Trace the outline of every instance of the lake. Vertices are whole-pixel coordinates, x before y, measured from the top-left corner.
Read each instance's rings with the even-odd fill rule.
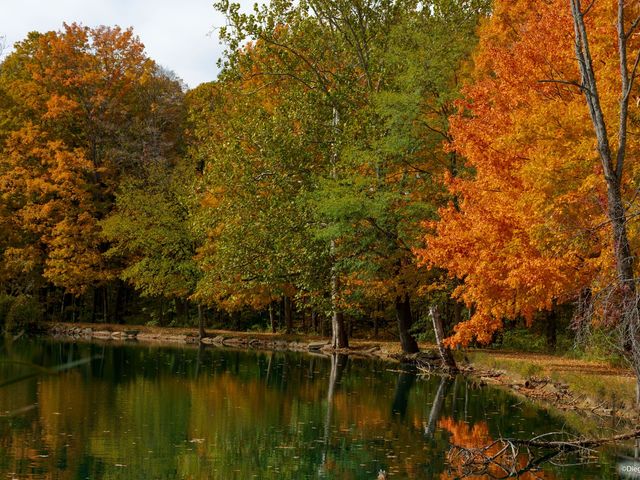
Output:
[[[58,342],[50,340],[26,340],[4,346],[0,352],[0,382],[34,372],[27,363],[50,367],[88,358],[89,362],[53,375],[43,373],[0,388],[0,479],[376,479],[380,469],[386,471],[389,479],[441,479],[458,477],[457,467],[447,461],[450,444],[480,447],[501,436],[527,438],[549,431],[570,430],[561,417],[540,409],[503,390],[479,385],[477,381],[460,376],[454,379],[420,376],[388,362],[342,356],[327,357],[304,354],[169,347]],[[520,478],[570,479],[618,478],[616,465],[635,452],[629,446],[595,453],[589,464],[562,467],[547,463],[541,472],[523,474]]]

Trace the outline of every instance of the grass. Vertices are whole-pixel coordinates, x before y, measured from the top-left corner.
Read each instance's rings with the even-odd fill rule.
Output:
[[[632,407],[635,402],[635,378],[629,370],[612,365],[606,362],[571,358],[555,355],[499,351],[484,351],[467,351],[467,356],[472,364],[478,367],[505,371],[507,375],[517,381],[524,381],[533,377],[540,378],[548,378],[555,382],[566,384],[574,395],[585,395],[597,402],[605,402],[621,406]]]

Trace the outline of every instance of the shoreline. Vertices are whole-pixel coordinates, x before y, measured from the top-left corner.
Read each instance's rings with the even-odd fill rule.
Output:
[[[562,356],[478,349],[466,351],[462,360],[458,359],[459,372],[476,380],[480,386],[489,385],[506,389],[518,397],[535,403],[541,407],[553,409],[565,414],[578,414],[577,422],[586,415],[598,422],[611,422],[614,418],[626,423],[640,422],[640,414],[628,398],[636,393],[631,391],[626,399],[615,397],[597,398],[600,392],[596,387],[584,389],[584,385],[572,385],[571,377],[556,375],[531,366],[538,364],[565,367],[559,372],[566,373],[578,370],[589,374],[606,385],[614,377],[624,380],[633,378],[631,372],[622,369],[610,367],[603,363],[568,359]],[[326,355],[337,353],[358,357],[369,358],[412,366],[424,374],[442,374],[441,363],[434,345],[420,344],[421,353],[408,355],[402,353],[398,342],[357,339],[351,339],[349,349],[336,350],[331,348],[329,339],[311,335],[252,332],[237,332],[225,330],[208,330],[201,343],[205,347],[271,351],[287,351]],[[46,323],[42,325],[41,336],[74,341],[107,342],[165,346],[198,346],[200,342],[196,328],[168,327],[158,327],[109,324]],[[510,367],[508,360],[517,357],[518,367]],[[522,373],[522,365],[527,365],[526,372],[536,372],[530,375]]]

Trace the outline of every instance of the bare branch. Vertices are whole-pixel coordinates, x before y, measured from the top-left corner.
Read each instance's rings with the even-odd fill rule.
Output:
[[[539,83],[551,83],[562,84],[576,87],[588,94],[592,95],[592,92],[582,84],[575,81],[560,80],[550,79],[544,79],[542,80],[538,80]]]
[[[582,17],[583,16],[589,15],[588,14],[594,5],[596,0],[592,0],[590,4],[587,7],[582,13]]]
[[[640,16],[639,16],[632,22],[626,34],[626,39],[628,40],[634,32],[640,23]]]

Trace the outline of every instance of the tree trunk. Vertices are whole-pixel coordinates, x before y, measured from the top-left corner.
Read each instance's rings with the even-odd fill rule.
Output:
[[[550,352],[554,352],[556,350],[557,338],[557,312],[554,307],[551,311],[546,314],[546,338],[547,348]]]
[[[348,348],[348,333],[345,328],[343,313],[338,305],[341,286],[340,277],[335,264],[335,250],[336,252],[335,240],[331,240],[330,245],[330,250],[333,263],[331,274],[331,290],[332,312],[332,340],[331,344],[334,349]],[[332,124],[334,139],[331,156],[331,176],[334,181],[338,179],[337,165],[339,154],[336,148],[338,135],[338,127],[340,120],[338,111],[334,104],[332,115]]]
[[[276,333],[276,329],[275,316],[273,309],[273,302],[271,302],[268,308],[271,331],[271,332],[275,334]]]
[[[208,335],[206,335],[205,326],[205,322],[203,309],[201,304],[198,304],[197,307],[198,315],[199,337],[200,341]]]
[[[331,323],[332,327],[332,339],[331,344],[334,349],[341,349],[349,347],[348,340],[348,333],[345,324],[344,315],[337,305],[338,303],[338,297],[340,286],[340,281],[337,273],[334,272],[332,276],[332,296],[333,310]]]
[[[231,324],[231,329],[234,330],[238,330],[240,326],[241,316],[242,318],[242,312],[239,310],[235,310],[228,316],[230,316]]]
[[[631,72],[629,71],[628,56],[629,41],[633,38],[634,20],[627,32],[626,19],[627,1],[621,0],[617,1],[617,43],[620,74],[619,120],[616,152],[614,156],[600,100],[598,85],[591,54],[587,29],[584,16],[590,7],[583,11],[581,0],[571,0],[570,3],[574,26],[576,59],[581,73],[581,87],[590,113],[607,190],[608,210],[607,215],[610,222],[617,276],[620,304],[614,306],[620,313],[623,335],[621,341],[633,365],[636,376],[640,381],[640,315],[638,309],[634,276],[635,258],[632,253],[628,237],[626,213],[622,197],[621,188],[623,181],[624,166],[627,149],[627,134],[629,119],[629,102],[636,77],[637,59]]]
[[[444,364],[450,371],[454,372],[458,370],[455,360],[449,348],[444,345],[444,340],[445,336],[444,332],[444,328],[439,310],[436,305],[432,305],[429,309],[430,315],[431,316],[434,329],[437,347],[442,360]]]
[[[286,333],[291,334],[293,330],[293,312],[292,303],[290,297],[286,296],[283,297],[284,307],[284,314]]]
[[[164,325],[164,301],[165,303],[164,297],[161,297],[160,301],[159,310],[159,318],[158,323],[159,321],[159,326],[163,327]]]
[[[462,314],[463,304],[457,301],[454,301],[453,312],[453,324],[455,325],[459,324],[462,320]]]
[[[379,334],[379,321],[377,312],[376,312],[373,319],[374,325],[374,339],[377,339]]]
[[[338,311],[334,311],[332,317],[332,347],[335,349],[344,349],[349,348],[347,331],[345,326],[344,315],[343,313]]]
[[[109,318],[108,315],[108,292],[107,287],[106,285],[101,288],[102,293],[103,307],[103,323],[107,323]]]
[[[48,286],[46,287],[42,287],[38,290],[39,296],[39,302],[42,307],[43,305],[43,318],[44,322],[49,320],[48,304]]]
[[[397,323],[401,346],[404,353],[410,354],[419,352],[418,344],[411,334],[410,329],[413,323],[411,309],[410,299],[408,295],[396,297],[395,304]]]
[[[115,323],[121,324],[124,323],[123,315],[124,311],[124,304],[125,300],[126,288],[122,281],[118,280],[116,284],[116,291],[115,308],[114,317]]]
[[[174,302],[176,310],[176,315],[179,322],[186,322],[188,319],[188,305],[186,301],[182,299],[176,298]]]

